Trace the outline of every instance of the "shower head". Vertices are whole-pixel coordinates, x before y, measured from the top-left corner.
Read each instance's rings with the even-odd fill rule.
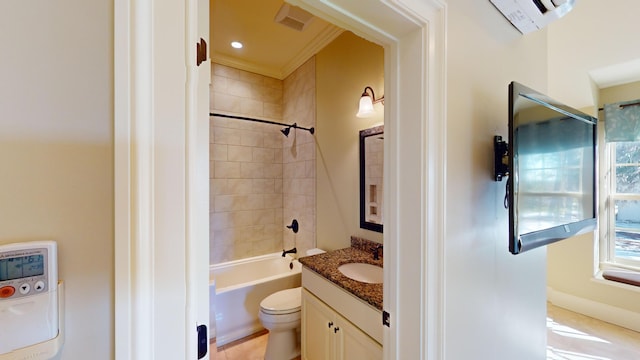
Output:
[[[282,134],[283,133],[287,138],[290,132],[290,130],[293,126],[293,128],[297,128],[297,123],[293,123],[293,124],[281,130]]]

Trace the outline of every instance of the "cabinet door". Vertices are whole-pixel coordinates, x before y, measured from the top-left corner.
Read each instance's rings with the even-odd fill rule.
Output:
[[[334,345],[334,326],[335,312],[303,288],[302,299],[302,314],[301,327],[302,349],[302,359],[309,360],[331,360],[335,359],[334,354],[335,350]]]
[[[336,338],[336,348],[337,354],[336,359],[352,360],[350,359],[382,360],[383,356],[382,346],[358,328],[345,319],[339,317],[337,324],[338,332],[335,334],[340,336]]]

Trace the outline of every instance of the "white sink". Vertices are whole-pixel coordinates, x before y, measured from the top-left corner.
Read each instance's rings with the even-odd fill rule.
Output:
[[[342,274],[351,279],[362,282],[369,283],[377,284],[383,282],[383,268],[379,266],[374,265],[365,263],[349,263],[341,265],[337,268]]]

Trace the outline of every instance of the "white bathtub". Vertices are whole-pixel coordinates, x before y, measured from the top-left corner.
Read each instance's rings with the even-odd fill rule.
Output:
[[[277,291],[301,286],[301,264],[287,255],[283,259],[281,252],[257,257],[210,265],[211,307],[211,313],[215,315],[215,326],[211,323],[211,328],[216,330],[210,333],[216,337],[216,345],[220,346],[255,333],[263,329],[258,318],[259,304],[267,296]]]

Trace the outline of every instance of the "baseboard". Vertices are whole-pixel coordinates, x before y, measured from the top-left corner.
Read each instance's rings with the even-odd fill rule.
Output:
[[[260,332],[265,330],[259,322],[256,324],[254,323],[227,333],[222,335],[218,333],[216,337],[216,342],[218,347],[222,346],[227,345],[235,341],[241,340],[252,335]]]
[[[628,310],[602,303],[554,290],[553,288],[547,287],[547,297],[548,301],[557,306],[616,325],[639,332],[640,332],[640,313],[633,312]]]

